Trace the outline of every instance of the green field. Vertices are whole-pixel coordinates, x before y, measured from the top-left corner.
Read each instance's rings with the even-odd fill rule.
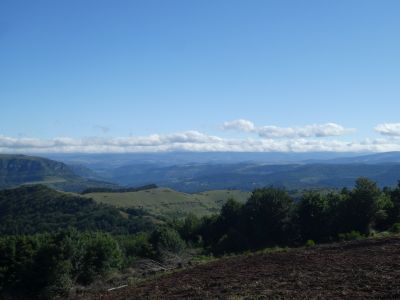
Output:
[[[157,188],[155,189],[145,190],[136,192],[114,193],[90,193],[83,196],[93,198],[97,202],[109,204],[118,207],[124,207],[141,208],[153,215],[157,216],[174,217],[181,217],[186,215],[192,213],[200,217],[213,214],[218,213],[222,206],[229,198],[233,198],[238,201],[244,203],[251,193],[237,190],[218,190],[208,191],[196,194],[189,194],[175,191],[168,188]]]

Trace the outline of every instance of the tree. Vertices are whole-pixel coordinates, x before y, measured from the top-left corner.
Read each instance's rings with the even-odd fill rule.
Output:
[[[387,210],[387,224],[390,226],[396,223],[400,222],[400,182],[399,180],[397,187],[394,189],[385,188],[384,190],[386,197],[387,195],[390,199],[391,205]]]
[[[175,221],[175,226],[180,235],[185,241],[196,242],[198,241],[199,237],[200,222],[199,218],[195,215],[194,214],[190,214],[182,221]]]
[[[320,241],[326,239],[329,235],[329,222],[328,211],[329,207],[328,203],[327,198],[319,193],[313,192],[309,192],[304,194],[297,206],[297,213],[296,215],[297,223],[299,227],[302,240],[305,241],[311,239],[311,240]]]
[[[293,201],[286,191],[280,189],[270,188],[264,188],[262,189],[257,189],[254,191],[244,207],[244,214],[247,230],[247,235],[250,239],[252,246],[256,248],[266,246],[286,243],[289,239],[289,224],[293,207]]]
[[[340,193],[336,193],[332,192],[327,194],[326,197],[328,206],[326,214],[328,222],[327,227],[327,235],[326,240],[337,239],[338,234],[346,232],[348,227],[346,223],[346,205],[347,201],[350,196],[350,191],[346,189],[342,189]]]
[[[353,230],[359,231],[361,233],[366,234],[370,232],[370,227],[374,220],[379,207],[379,199],[382,193],[375,183],[366,178],[360,177],[362,178],[357,179],[355,187],[351,192],[349,197],[345,204],[346,214],[346,224],[345,228],[347,233]]]
[[[218,223],[219,231],[225,233],[229,231],[240,231],[243,227],[243,205],[233,199],[229,199],[223,206],[217,223]]]

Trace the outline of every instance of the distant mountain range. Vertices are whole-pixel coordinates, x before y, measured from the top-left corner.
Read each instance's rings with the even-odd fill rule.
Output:
[[[376,181],[382,186],[394,186],[400,178],[400,164],[396,163],[372,164],[349,163],[345,164],[324,164],[320,163],[300,164],[288,164],[278,165],[247,163],[237,164],[190,164],[164,167],[136,165],[122,167],[111,170],[109,180],[122,185],[142,185],[153,181],[158,185],[172,188],[180,191],[195,192],[218,189],[229,189],[252,190],[259,187],[272,186],[284,187],[288,189],[327,188],[333,188],[352,187],[356,179],[363,176]]]
[[[351,157],[343,157],[326,160],[319,160],[320,162],[329,163],[354,163],[375,164],[396,163],[400,163],[400,152],[387,152],[383,153],[379,153],[359,156]]]
[[[179,153],[90,154],[59,154],[54,156],[67,163],[80,164],[90,169],[104,180],[127,186],[138,186],[152,183],[186,192],[198,192],[216,189],[237,189],[248,190],[269,185],[280,186],[290,189],[319,188],[332,188],[351,187],[359,176],[365,176],[377,181],[382,186],[394,186],[400,178],[400,152],[393,152],[357,155],[353,153],[200,153],[184,152]]]
[[[43,183],[54,188],[69,191],[81,191],[86,188],[100,187],[105,188],[116,188],[120,186],[136,187],[148,184],[153,184],[174,189],[185,192],[198,192],[219,189],[237,189],[249,191],[255,188],[273,185],[290,189],[333,188],[352,187],[357,178],[363,176],[377,181],[380,186],[394,186],[400,178],[400,152],[376,153],[375,154],[346,156],[342,153],[201,153],[163,153],[141,154],[53,154],[48,157],[56,158],[62,162],[41,158],[16,155],[0,155],[0,187],[7,187],[30,183]]]
[[[162,153],[128,153],[116,154],[112,153],[106,154],[44,154],[41,156],[71,164],[80,164],[95,170],[110,169],[130,165],[136,165],[140,164],[147,165],[152,164],[160,166],[165,166],[191,164],[195,163],[202,164],[230,164],[247,162],[276,164],[298,163],[312,160],[325,161],[342,158],[350,158],[359,156],[361,154],[349,153],[323,152],[291,153],[275,152],[164,152]]]
[[[79,192],[87,188],[102,187],[118,187],[118,185],[99,180],[95,180],[90,175],[92,171],[83,166],[77,167],[71,167],[61,162],[39,157],[20,155],[4,155],[0,155],[0,189],[15,187],[20,185],[39,184],[43,184],[53,188],[65,191],[70,191]],[[89,175],[84,177],[77,175],[80,172],[83,175]],[[77,168],[79,172],[75,172],[74,172]],[[85,169],[86,173],[82,171]]]

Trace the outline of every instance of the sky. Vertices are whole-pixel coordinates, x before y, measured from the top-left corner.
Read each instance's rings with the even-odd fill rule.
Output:
[[[348,152],[367,152],[400,151],[400,0],[314,0],[248,0],[112,0],[0,0],[0,153],[61,152],[239,151],[262,152],[276,151],[293,152],[321,151]]]

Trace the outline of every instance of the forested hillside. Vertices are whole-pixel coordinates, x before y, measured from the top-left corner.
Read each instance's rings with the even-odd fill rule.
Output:
[[[55,191],[45,186],[39,185],[34,186],[27,186],[0,191],[0,234],[25,234],[57,232],[64,229],[73,228],[83,231],[99,231],[117,233],[136,233],[153,227],[149,219],[143,216],[131,215],[125,212],[123,213],[115,207],[99,204],[90,199]]]

